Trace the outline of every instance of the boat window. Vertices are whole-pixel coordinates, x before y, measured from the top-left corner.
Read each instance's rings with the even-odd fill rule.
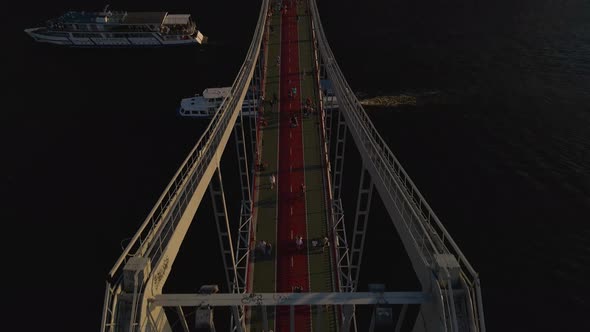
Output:
[[[51,36],[64,37],[68,37],[69,35],[69,33],[61,32],[47,32],[46,34]]]
[[[88,38],[93,37],[93,34],[87,33],[72,33],[73,37],[78,38]]]

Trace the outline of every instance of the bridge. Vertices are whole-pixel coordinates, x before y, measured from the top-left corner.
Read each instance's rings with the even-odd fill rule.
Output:
[[[482,298],[478,275],[379,134],[346,81],[331,50],[324,32],[315,0],[285,1],[263,0],[252,42],[229,94],[212,116],[207,127],[109,273],[106,282],[101,331],[172,331],[170,319],[180,320],[183,331],[215,331],[215,307],[231,307],[231,331],[400,331],[405,323],[408,305],[419,305],[418,313],[411,323],[413,331],[485,331]],[[204,285],[197,294],[162,294],[163,287],[171,271],[182,242],[207,191],[210,196],[225,273],[224,292],[216,285]],[[359,292],[359,279],[373,195],[379,195],[406,251],[421,288],[411,292],[387,291],[381,284],[370,285],[370,292]],[[355,208],[342,205],[345,144],[351,139],[360,153],[362,164]],[[239,183],[224,183],[220,169],[221,157],[232,136],[237,152]],[[229,220],[225,190],[240,190],[241,206],[238,220]],[[370,326],[359,326],[355,312],[357,306],[370,306],[373,311]],[[259,110],[247,118],[241,113],[245,96],[258,102]],[[183,307],[195,308],[194,322],[188,323]],[[330,82],[331,95],[319,82]],[[345,208],[352,218],[345,223]],[[402,305],[395,313],[392,305]]]

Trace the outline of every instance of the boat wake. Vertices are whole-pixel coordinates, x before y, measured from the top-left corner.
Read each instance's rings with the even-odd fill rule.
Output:
[[[369,96],[363,93],[358,93],[357,95],[360,101],[363,106],[378,107],[389,107],[420,106],[434,104],[451,104],[453,99],[450,94],[443,93],[439,91],[428,91],[426,92],[408,92],[392,95],[385,95]]]
[[[364,106],[379,106],[386,107],[409,106],[416,106],[417,102],[416,96],[407,95],[403,95],[382,96],[378,96],[366,99],[361,100],[360,103]]]

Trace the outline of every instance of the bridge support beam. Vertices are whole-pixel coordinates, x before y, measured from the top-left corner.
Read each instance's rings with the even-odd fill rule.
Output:
[[[209,185],[209,189],[212,201],[214,215],[216,222],[220,247],[221,248],[222,258],[225,270],[226,282],[228,288],[228,292],[232,292],[237,285],[235,255],[227,211],[225,198],[221,174],[219,167],[217,167]]]
[[[245,140],[244,129],[243,116],[241,112],[236,121],[236,124],[234,130],[234,134],[236,145],[236,150],[238,161],[239,171],[240,177],[241,191],[242,201],[246,202],[251,201],[251,197],[252,189],[250,185],[250,176],[248,162],[247,150]]]
[[[262,316],[263,330],[265,331],[269,331],[268,316],[267,307],[265,306],[259,306]]]
[[[346,142],[347,130],[346,124],[341,109],[338,113],[337,132],[336,138],[335,153],[334,163],[333,184],[333,196],[335,200],[341,198],[341,189],[343,173],[344,161],[345,146]]]
[[[184,313],[181,306],[177,306],[176,309],[179,319],[179,320],[184,332],[190,332],[188,325],[188,324],[185,318]]]
[[[295,332],[295,306],[291,305],[290,308],[290,332]]]
[[[333,118],[333,114],[336,110],[334,107],[334,98],[330,98],[327,104],[328,105],[324,105],[325,119],[324,127],[326,131],[326,143],[328,147],[328,151],[331,151],[331,145],[332,137],[331,139],[332,132]]]
[[[355,313],[355,307],[352,305],[345,305],[343,306],[342,307],[342,317],[343,315],[342,322],[342,326],[341,331],[344,332],[350,332],[353,318]]]
[[[234,291],[240,293],[245,291],[246,287],[246,278],[250,252],[249,245],[252,204],[252,188],[250,184],[250,173],[248,169],[247,147],[245,141],[243,115],[239,114],[234,131],[239,168],[241,187],[242,200],[236,246],[237,250],[236,271],[237,282],[234,286]]]
[[[403,304],[402,308],[397,321],[395,329],[395,332],[400,332],[401,329],[404,321],[408,306],[408,304]]]
[[[234,307],[231,307],[232,313],[232,331],[243,332],[247,331],[246,330],[245,323],[243,319],[236,319],[236,317],[240,317],[241,315],[243,318],[243,307],[236,306],[232,306]]]
[[[344,222],[344,215],[340,198],[333,201],[333,223],[332,230],[334,233],[334,244],[336,251],[336,255],[337,271],[339,283],[339,292],[353,292],[353,285],[350,265],[349,249]]]
[[[366,167],[363,164],[361,172],[355,218],[353,233],[353,237],[351,253],[351,272],[353,279],[353,291],[357,291],[361,265],[363,254],[367,227],[372,198],[372,194],[374,185]]]
[[[220,169],[218,165],[210,182],[209,187],[218,234],[219,241],[225,273],[228,292],[236,293],[240,287],[233,244],[227,211],[223,185]],[[232,307],[232,325],[237,326],[239,332],[244,323],[243,308],[237,307]]]

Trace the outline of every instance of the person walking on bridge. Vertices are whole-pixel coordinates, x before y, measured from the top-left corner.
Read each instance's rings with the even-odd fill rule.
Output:
[[[274,188],[276,182],[276,179],[274,174],[271,174],[270,177],[270,185],[271,189],[275,189]]]

